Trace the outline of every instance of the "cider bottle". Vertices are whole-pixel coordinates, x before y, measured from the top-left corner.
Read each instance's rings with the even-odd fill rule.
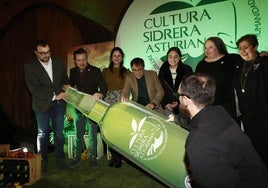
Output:
[[[170,187],[190,187],[188,180],[188,175],[184,161],[185,151],[184,145],[188,132],[175,123],[169,122],[165,116],[136,103],[132,101],[126,102],[118,102],[112,105],[110,105],[101,100],[96,101],[91,95],[80,92],[73,88],[69,88],[66,92],[70,95],[66,101],[82,112],[86,116],[97,123],[100,127],[101,133],[104,140],[109,146],[151,174]]]

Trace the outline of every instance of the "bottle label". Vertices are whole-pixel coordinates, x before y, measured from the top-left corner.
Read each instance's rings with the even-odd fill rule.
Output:
[[[104,139],[108,145],[162,181],[172,187],[185,187],[185,179],[187,179],[187,171],[184,162],[185,148],[185,142],[188,132],[179,126],[171,122],[167,122],[167,118],[165,116],[138,104],[130,101],[131,102],[119,102],[109,107],[104,117],[100,123],[100,129]]]
[[[133,118],[131,122],[131,126],[132,130],[130,139],[129,144],[129,148],[130,154],[132,154],[135,158],[139,158],[142,160],[151,160],[157,158],[162,153],[166,146],[167,142],[167,132],[166,128],[163,123],[155,117],[153,116],[146,116],[143,118],[138,122]]]

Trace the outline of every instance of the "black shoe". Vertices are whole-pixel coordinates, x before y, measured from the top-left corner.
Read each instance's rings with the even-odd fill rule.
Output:
[[[121,164],[117,164],[116,163],[115,168],[121,168]]]
[[[120,168],[122,164],[122,157],[121,159],[120,154],[118,154],[117,158],[116,156],[115,164],[115,168]]]
[[[91,157],[90,160],[90,167],[95,168],[97,167],[97,159],[95,157]]]
[[[42,160],[41,165],[41,174],[42,176],[46,176],[47,172],[47,162],[43,162]]]
[[[57,168],[60,170],[65,171],[69,170],[69,168],[65,162],[64,160],[58,160],[56,163]]]
[[[115,165],[115,162],[112,160],[109,161],[109,166],[112,167]]]
[[[70,167],[73,168],[77,167],[81,162],[81,160],[75,159],[70,162]]]
[[[115,165],[115,158],[113,153],[109,162],[109,166],[112,167]]]

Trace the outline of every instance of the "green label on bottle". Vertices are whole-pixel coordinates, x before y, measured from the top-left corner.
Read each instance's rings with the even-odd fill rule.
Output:
[[[180,127],[180,126],[170,122],[167,122],[166,117],[156,112],[149,110],[144,107],[133,102],[127,102],[123,103],[117,103],[111,106],[107,111],[100,125],[104,140],[114,149],[121,153],[128,158],[171,187],[185,187],[185,181],[187,178],[187,171],[184,162],[185,150],[184,148],[185,142],[188,132]]]
[[[132,119],[131,125],[132,129],[130,142],[129,144],[129,148],[130,152],[135,158],[139,158],[143,160],[151,160],[158,157],[162,153],[166,146],[167,140],[167,131],[163,123],[153,116],[150,116],[146,117],[146,116],[138,122],[134,119]]]

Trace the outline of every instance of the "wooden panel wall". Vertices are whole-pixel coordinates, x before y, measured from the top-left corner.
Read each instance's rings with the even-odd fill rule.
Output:
[[[24,80],[23,66],[33,55],[33,43],[38,39],[44,39],[48,41],[52,50],[53,54],[63,58],[66,63],[67,55],[67,48],[71,46],[86,44],[93,42],[100,41],[100,42],[112,40],[112,35],[103,28],[90,21],[88,22],[61,8],[56,5],[50,4],[36,4],[36,5],[28,8],[14,17],[11,21],[0,39],[0,87],[0,105],[8,117],[14,124],[20,128],[31,130],[35,128],[35,121],[34,114],[31,107],[31,97],[26,87]],[[87,36],[85,37],[87,33],[90,37],[90,27],[94,32],[94,39]],[[82,27],[83,31],[76,23],[88,25],[87,27]],[[100,35],[95,35],[97,31]]]

